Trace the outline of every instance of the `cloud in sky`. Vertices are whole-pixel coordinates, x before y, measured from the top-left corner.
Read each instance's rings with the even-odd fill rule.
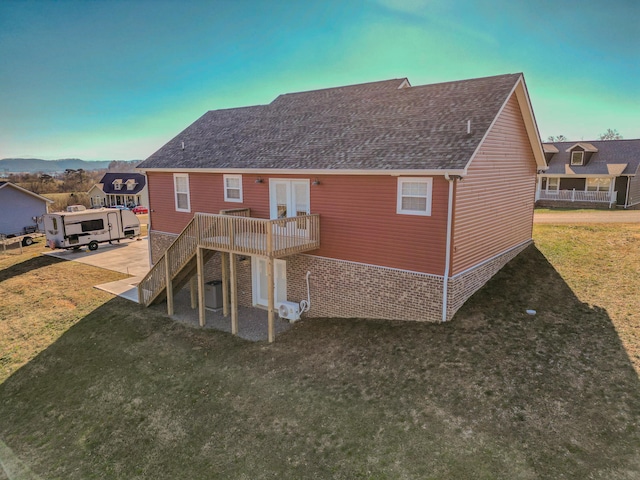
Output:
[[[145,158],[209,109],[268,103],[281,93],[407,76],[413,85],[513,72],[524,72],[542,136],[561,133],[571,138],[593,138],[608,128],[616,128],[627,138],[640,138],[637,113],[640,102],[640,34],[634,20],[640,17],[640,1],[612,0],[606,6],[566,1],[517,2],[502,0],[368,0],[349,2],[334,0],[307,3],[240,0],[235,2],[119,1],[88,2],[69,0],[62,2],[0,2],[0,137],[0,156],[78,157],[94,159]]]

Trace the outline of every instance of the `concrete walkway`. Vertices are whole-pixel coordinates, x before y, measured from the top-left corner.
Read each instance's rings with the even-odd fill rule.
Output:
[[[617,209],[613,210],[578,210],[574,211],[568,210],[534,212],[534,223],[539,224],[564,224],[587,223],[640,223],[640,210],[622,210]]]
[[[100,244],[98,250],[90,251],[85,247],[78,250],[55,250],[45,254],[61,259],[74,261],[130,275],[130,278],[95,286],[97,288],[138,303],[137,285],[150,269],[147,237],[134,240],[124,240],[119,243],[107,244]]]

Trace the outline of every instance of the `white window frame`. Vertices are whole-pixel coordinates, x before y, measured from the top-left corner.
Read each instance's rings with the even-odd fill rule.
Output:
[[[560,178],[558,177],[547,177],[547,182],[546,189],[547,193],[556,194],[557,194],[559,190]],[[553,186],[551,186],[551,181],[555,182],[554,188],[549,188]]]
[[[399,214],[426,216],[431,216],[432,201],[433,177],[398,177],[397,188],[397,208],[396,213]],[[426,206],[425,210],[411,210],[402,208],[402,201],[403,197],[410,197],[407,195],[402,196],[402,186],[407,183],[421,183],[427,185],[426,202]],[[411,196],[412,198],[418,196]],[[423,198],[422,196],[417,198]]]
[[[571,152],[570,163],[572,166],[577,166],[584,165],[584,159],[585,153],[586,152],[582,151],[577,150],[579,151],[573,151]],[[574,162],[574,154],[580,154],[580,161],[578,162]]]
[[[609,192],[611,189],[612,179],[609,177],[597,177],[595,178],[587,178],[585,184],[585,191],[590,192]],[[596,183],[596,185],[592,185],[590,190],[589,186],[590,181]],[[607,188],[603,188],[602,182],[606,182],[609,184],[605,187]]]
[[[243,192],[242,175],[227,175],[223,175],[224,199],[225,202],[229,202],[242,203],[243,201]],[[227,179],[235,179],[239,180],[239,188],[232,188],[228,187],[227,183]],[[230,190],[239,190],[239,198],[233,198],[228,196]]]
[[[173,173],[174,187],[174,195],[175,207],[176,211],[183,212],[191,212],[190,203],[190,194],[189,175],[184,173]],[[187,204],[187,208],[185,209],[179,207],[178,198],[178,194],[186,194]],[[178,191],[177,178],[186,178],[186,191]]]

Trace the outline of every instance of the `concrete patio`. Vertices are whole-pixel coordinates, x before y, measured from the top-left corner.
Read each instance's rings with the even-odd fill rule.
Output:
[[[266,341],[268,337],[268,326],[267,309],[238,306],[238,336],[249,341]],[[195,327],[199,327],[198,308],[191,308],[191,298],[188,285],[174,296],[174,314],[169,317],[176,321]],[[224,317],[221,309],[205,309],[206,322],[204,327],[231,333],[231,316]],[[276,316],[275,321],[275,328],[276,336],[292,327],[291,323]],[[155,310],[160,314],[167,315],[166,301],[148,308]]]

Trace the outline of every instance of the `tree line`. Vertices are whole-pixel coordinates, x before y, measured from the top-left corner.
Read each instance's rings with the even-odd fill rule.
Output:
[[[16,173],[8,174],[5,179],[26,189],[37,194],[87,192],[91,187],[100,181],[106,172],[135,172],[135,166],[140,162],[122,161],[112,161],[109,165],[108,169],[86,170],[81,168],[77,169],[67,169],[63,172],[56,174],[52,174],[40,172],[36,173]]]
[[[609,128],[603,133],[599,135],[598,140],[620,140],[624,137],[615,129],[611,129]],[[557,142],[570,141],[565,135],[560,134],[555,136],[552,135],[547,138],[547,142]]]
[[[87,192],[94,184],[98,183],[107,170],[103,170],[66,169],[64,172],[58,174],[38,173],[24,173],[8,174],[7,180],[37,194],[75,192]]]

